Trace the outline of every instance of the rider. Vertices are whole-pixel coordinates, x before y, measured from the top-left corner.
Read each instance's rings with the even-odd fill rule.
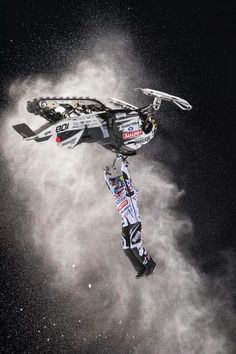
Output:
[[[104,171],[104,177],[108,187],[116,199],[115,200],[118,212],[121,214],[122,220],[122,240],[124,252],[137,272],[136,277],[137,279],[152,274],[156,268],[156,264],[151,257],[148,251],[142,246],[141,231],[142,226],[137,205],[137,190],[133,188],[132,182],[129,174],[127,157],[122,156],[121,172],[118,176],[108,165]]]

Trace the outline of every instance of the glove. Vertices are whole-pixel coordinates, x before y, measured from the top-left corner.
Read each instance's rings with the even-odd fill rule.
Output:
[[[126,162],[128,157],[129,156],[127,156],[120,154],[119,157],[121,158],[122,162]]]
[[[104,169],[104,175],[111,175],[110,168],[110,166],[106,166]]]

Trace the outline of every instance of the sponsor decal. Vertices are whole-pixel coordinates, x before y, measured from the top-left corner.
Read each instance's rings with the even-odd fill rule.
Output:
[[[119,212],[126,206],[128,205],[128,202],[126,198],[119,206],[118,209]]]
[[[65,124],[57,126],[56,129],[56,133],[60,133],[59,132],[67,130],[69,126],[69,123],[65,123]]]
[[[123,201],[127,198],[123,195],[122,195],[116,199],[116,202],[117,206]]]
[[[135,119],[135,121],[128,122],[130,123],[122,124],[120,127],[123,129],[129,127],[133,125],[138,125],[138,123]]]
[[[141,232],[139,231],[137,231],[136,234],[132,239],[132,243],[136,243],[136,242],[141,240],[141,236],[140,238]]]
[[[63,143],[62,142],[62,146],[66,146],[66,145],[75,143],[76,139],[77,138],[73,138],[73,139],[67,141]]]
[[[147,136],[149,137],[147,137],[143,139],[142,138],[142,142],[143,144],[149,142],[151,139],[151,137]]]
[[[44,133],[45,136],[50,134],[52,132],[50,130]]]
[[[124,132],[123,135],[123,139],[125,140],[135,138],[143,134],[143,132],[141,129],[139,130],[128,132]]]

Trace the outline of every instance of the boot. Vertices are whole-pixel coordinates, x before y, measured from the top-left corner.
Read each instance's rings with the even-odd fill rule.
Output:
[[[153,260],[151,257],[150,259],[146,266],[145,276],[149,276],[150,275],[155,271],[157,265]]]
[[[137,276],[140,273],[145,272],[146,268],[146,267],[143,266],[143,265],[135,255],[131,249],[124,249],[124,252],[126,256],[127,256],[133,267],[137,272]]]
[[[139,270],[141,271],[138,271],[135,277],[136,279],[140,279],[142,277],[146,275],[146,268],[144,265],[142,269]]]

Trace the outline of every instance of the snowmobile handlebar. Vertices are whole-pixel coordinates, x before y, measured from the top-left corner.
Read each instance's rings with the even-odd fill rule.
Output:
[[[183,110],[191,110],[192,108],[192,106],[185,100],[179,97],[168,94],[163,92],[150,89],[146,88],[142,89],[143,88],[137,88],[134,90],[140,91],[146,95],[149,96],[154,97],[154,99],[153,103],[154,109],[158,110],[160,107],[162,99],[163,100],[169,101],[174,103],[175,104],[180,108]]]

